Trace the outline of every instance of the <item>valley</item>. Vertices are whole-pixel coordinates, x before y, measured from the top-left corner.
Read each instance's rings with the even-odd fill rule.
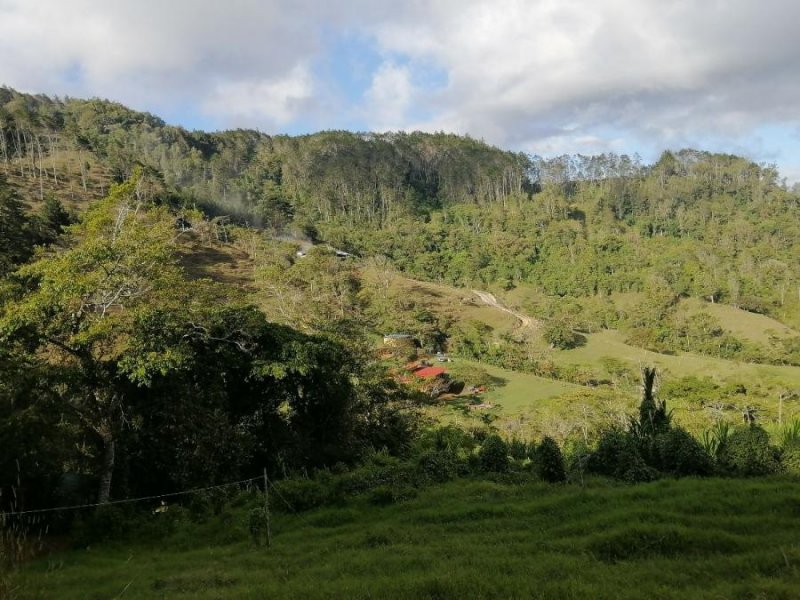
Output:
[[[186,598],[329,597],[458,598],[793,597],[797,584],[794,487],[800,468],[800,193],[771,166],[733,155],[689,149],[666,150],[652,164],[624,154],[537,156],[503,150],[465,135],[413,132],[268,135],[256,130],[190,131],[110,101],[53,98],[0,88],[0,479],[0,596],[12,598]]]

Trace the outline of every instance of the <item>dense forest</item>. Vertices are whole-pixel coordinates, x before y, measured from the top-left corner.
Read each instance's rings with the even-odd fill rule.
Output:
[[[664,153],[653,166],[624,155],[565,156],[548,159],[501,151],[479,141],[454,135],[411,133],[363,134],[328,132],[298,137],[276,136],[242,130],[208,134],[169,126],[156,117],[105,101],[35,97],[4,89],[0,93],[0,158],[7,176],[27,181],[29,189],[43,200],[49,190],[67,190],[75,198],[83,197],[92,189],[102,196],[108,181],[123,181],[140,165],[153,170],[185,203],[272,231],[327,241],[362,256],[385,255],[399,268],[418,277],[461,285],[498,283],[507,287],[531,282],[549,295],[581,297],[665,287],[678,296],[691,295],[795,321],[800,303],[799,248],[797,225],[798,189],[788,190],[774,167],[755,164],[743,158],[691,150]]]
[[[625,332],[629,344],[662,352],[684,351],[763,363],[800,365],[800,338],[787,336],[759,346],[732,336],[711,315],[682,313],[681,299],[728,304],[796,327],[800,322],[800,190],[788,187],[774,168],[739,157],[692,150],[666,152],[651,166],[627,155],[540,157],[502,151],[475,139],[446,134],[325,132],[297,137],[267,135],[256,131],[191,132],[112,102],[25,95],[3,87],[0,91],[0,441],[0,486],[15,489],[14,506],[27,508],[69,501],[63,473],[84,475],[100,499],[161,492],[251,475],[264,466],[283,475],[356,463],[380,448],[398,455],[408,452],[420,423],[413,408],[419,397],[393,380],[368,346],[370,333],[406,329],[434,348],[543,375],[543,361],[526,357],[523,339],[487,342],[483,330],[440,322],[421,306],[405,311],[403,297],[367,287],[361,268],[393,269],[420,280],[509,291],[525,286],[536,290],[537,299],[521,307],[547,323],[543,333],[554,348],[571,348],[583,333],[615,327]],[[659,473],[708,474],[714,470],[710,455],[682,429],[673,427],[664,407],[648,396],[638,420],[605,436],[593,456],[597,472],[630,480],[650,479]],[[273,299],[271,312],[256,306],[248,290],[188,274],[184,243],[204,227],[219,239],[249,241],[257,292]],[[637,293],[634,305],[621,310],[613,295]],[[683,464],[673,462],[683,447],[690,455]],[[772,452],[756,431],[758,451]],[[301,260],[297,249],[317,245]]]

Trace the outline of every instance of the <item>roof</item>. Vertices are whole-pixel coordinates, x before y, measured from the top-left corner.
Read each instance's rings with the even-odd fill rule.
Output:
[[[415,371],[414,374],[415,376],[423,378],[433,378],[446,373],[446,369],[442,367],[425,367]]]

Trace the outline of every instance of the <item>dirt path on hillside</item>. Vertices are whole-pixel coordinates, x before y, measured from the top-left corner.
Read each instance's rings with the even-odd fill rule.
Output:
[[[472,290],[480,299],[484,303],[488,305],[512,315],[520,321],[523,327],[526,327],[532,330],[536,330],[540,326],[540,321],[509,308],[499,302],[493,294],[477,290]]]

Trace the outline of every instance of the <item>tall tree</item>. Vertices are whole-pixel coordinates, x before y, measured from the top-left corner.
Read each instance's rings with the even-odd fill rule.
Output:
[[[28,259],[32,251],[32,239],[30,227],[30,221],[25,212],[24,206],[20,200],[14,188],[9,185],[4,176],[0,174],[0,278],[12,270],[14,266]]]
[[[0,308],[0,343],[6,351],[21,352],[58,366],[72,374],[64,379],[66,404],[83,426],[99,440],[102,449],[98,502],[108,502],[115,461],[116,440],[121,429],[130,420],[130,412],[120,380],[119,364],[128,352],[138,311],[173,296],[183,280],[174,255],[174,221],[164,207],[149,206],[139,192],[141,180],[139,175],[115,188],[110,195],[87,212],[82,222],[70,231],[71,241],[66,251],[43,257],[19,270],[17,275],[22,281],[14,299]]]

